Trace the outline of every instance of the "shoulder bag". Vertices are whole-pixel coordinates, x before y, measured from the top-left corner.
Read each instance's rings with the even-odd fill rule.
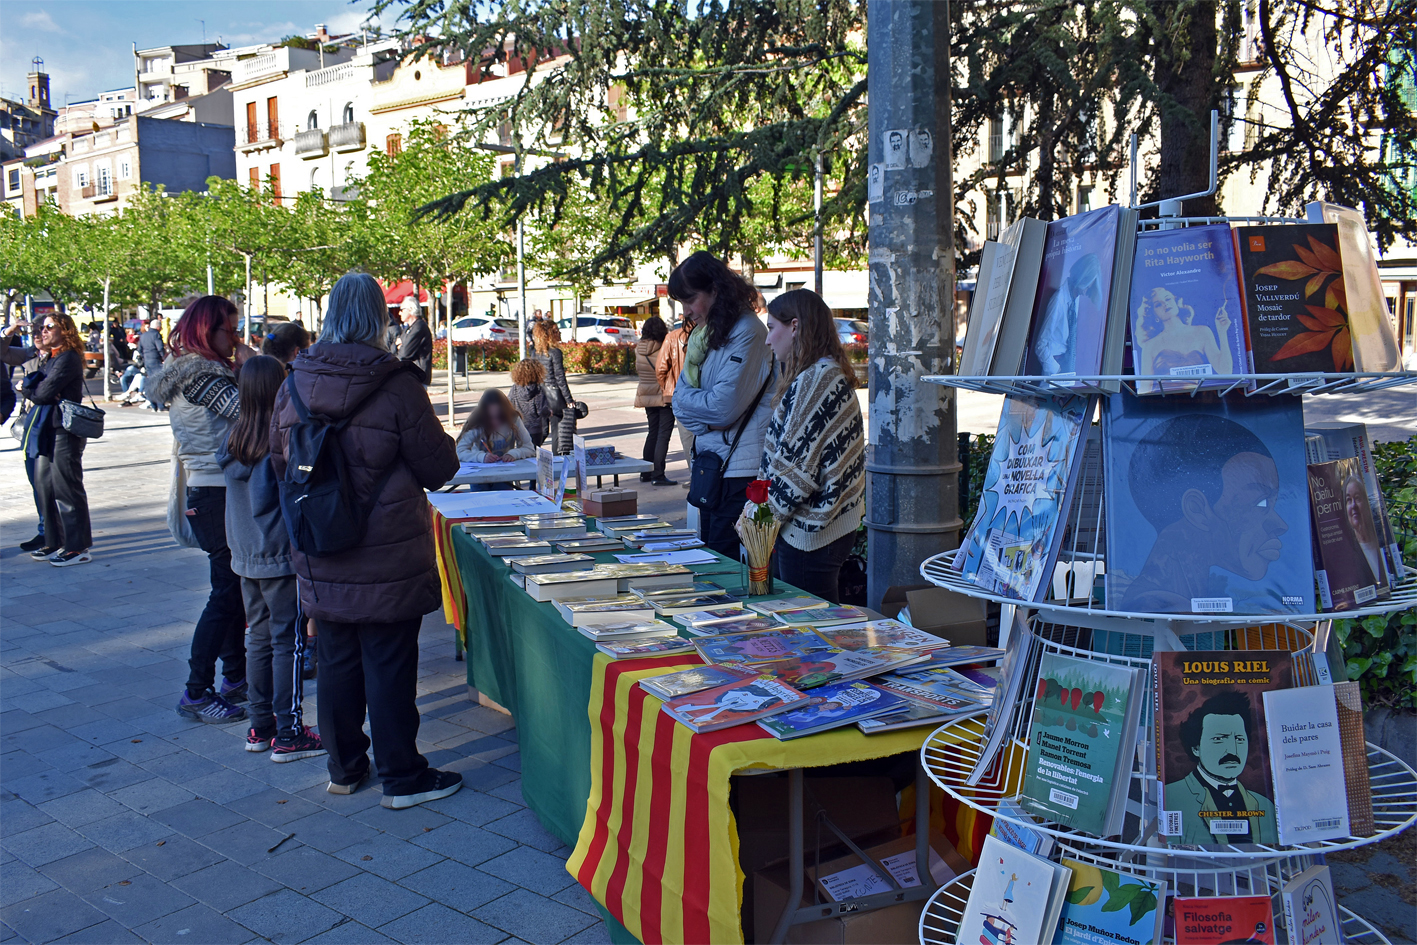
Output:
[[[59,404],[61,428],[73,435],[93,440],[103,436],[105,412],[95,406],[87,406],[75,401],[61,400]]]
[[[699,509],[708,509],[717,505],[721,498],[724,471],[757,407],[773,379],[775,373],[771,371],[740,422],[727,454],[722,457],[712,451],[695,449],[690,467],[690,477],[688,503]]]

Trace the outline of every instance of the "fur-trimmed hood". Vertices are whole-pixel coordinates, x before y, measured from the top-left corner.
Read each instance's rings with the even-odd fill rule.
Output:
[[[157,374],[147,380],[147,388],[158,402],[166,406],[171,404],[186,386],[193,381],[204,377],[218,375],[235,380],[234,371],[223,362],[208,360],[196,352],[177,356],[170,356]]]

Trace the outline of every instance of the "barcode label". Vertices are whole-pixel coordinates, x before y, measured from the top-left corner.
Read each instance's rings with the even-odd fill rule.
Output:
[[[1357,589],[1354,593],[1355,603],[1362,604],[1377,598],[1377,589],[1375,585],[1369,585],[1369,586]]]
[[[1242,835],[1249,832],[1249,824],[1248,820],[1217,819],[1210,819],[1208,826],[1211,834],[1216,835]]]
[[[1332,819],[1315,820],[1313,825],[1315,829],[1323,830],[1338,827],[1343,821],[1339,818],[1330,818]]]
[[[1207,376],[1213,373],[1212,366],[1208,363],[1203,364],[1178,366],[1170,368],[1170,376]]]
[[[1318,587],[1321,605],[1322,609],[1330,611],[1333,607],[1333,600],[1326,570],[1317,570],[1315,574]]]
[[[1056,788],[1050,788],[1049,797],[1050,801],[1061,805],[1073,810],[1077,810],[1079,801],[1078,796],[1060,790]]]
[[[1233,598],[1226,597],[1224,598],[1191,598],[1191,608],[1194,613],[1233,613]]]
[[[1158,828],[1161,835],[1171,837],[1182,835],[1182,812],[1175,811],[1158,810]]]

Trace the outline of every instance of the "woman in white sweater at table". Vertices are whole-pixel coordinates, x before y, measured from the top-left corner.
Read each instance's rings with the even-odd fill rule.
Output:
[[[460,462],[482,464],[517,461],[535,456],[535,448],[519,413],[504,393],[496,388],[484,391],[477,406],[468,417],[459,434],[456,446]]]

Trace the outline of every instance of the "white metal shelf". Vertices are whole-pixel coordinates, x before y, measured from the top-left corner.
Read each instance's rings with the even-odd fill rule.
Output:
[[[1417,372],[1396,372],[1302,373],[1272,374],[1234,374],[1181,377],[1169,375],[968,376],[960,375],[928,375],[922,380],[944,386],[998,395],[1042,397],[1074,396],[1092,394],[1106,395],[1120,391],[1137,394],[1137,382],[1143,381],[1171,388],[1147,393],[1142,396],[1191,396],[1204,392],[1224,394],[1238,392],[1248,396],[1260,396],[1367,393],[1417,384]],[[1196,384],[1211,385],[1205,391],[1194,389]]]
[[[1117,621],[1140,622],[1126,628],[1132,632],[1146,634],[1159,625],[1175,629],[1191,625],[1216,629],[1224,627],[1238,628],[1268,622],[1312,623],[1323,620],[1348,619],[1398,612],[1417,606],[1417,573],[1412,574],[1394,589],[1390,598],[1354,610],[1300,614],[1176,614],[1112,610],[1088,601],[1080,606],[1057,600],[1024,601],[986,591],[968,581],[950,566],[955,551],[949,551],[927,558],[920,567],[921,575],[933,584],[970,597],[1006,604],[1011,604],[1044,613],[1057,622],[1086,626],[1116,626]]]
[[[938,889],[927,903],[922,913],[918,928],[921,945],[962,945],[956,941],[976,871],[972,870],[953,879]],[[1345,941],[1359,945],[1390,945],[1389,940],[1368,921],[1340,904],[1339,908]],[[1275,915],[1277,923],[1283,923],[1283,912],[1280,908]],[[1276,935],[1276,941],[1285,941],[1284,937]],[[1165,942],[1174,942],[1172,938],[1165,938]]]

